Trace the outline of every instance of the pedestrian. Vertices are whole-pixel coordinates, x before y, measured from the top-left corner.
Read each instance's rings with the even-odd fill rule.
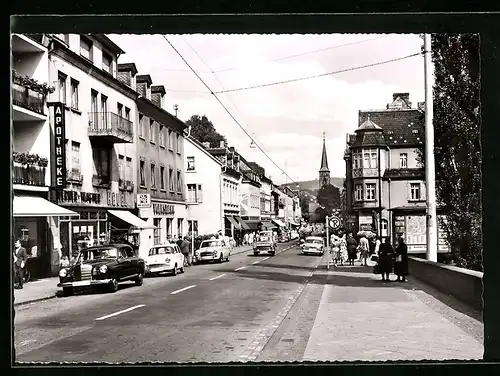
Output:
[[[369,243],[367,238],[363,235],[362,234],[359,242],[360,254],[360,262],[362,266],[363,264],[367,267],[367,260],[369,256]]]
[[[15,247],[13,254],[14,266],[14,283],[18,282],[17,283],[18,289],[23,289],[24,277],[24,270],[28,257],[28,255],[25,248],[21,246],[21,242],[19,239],[15,241],[14,247]]]
[[[191,264],[191,249],[190,251],[191,245],[189,241],[188,242],[188,238],[186,235],[181,241],[180,246],[181,252],[184,256],[185,264],[185,266],[190,266]]]
[[[404,241],[403,237],[398,238],[398,245],[395,250],[395,255],[394,272],[397,276],[397,282],[406,282],[405,278],[408,273],[408,250],[407,246]]]
[[[381,238],[380,236],[376,236],[375,242],[374,253],[374,254],[378,255],[380,246],[381,244]]]
[[[379,269],[382,276],[382,281],[387,282],[391,280],[389,276],[392,272],[393,266],[393,261],[394,251],[389,238],[386,238],[385,242],[381,244],[379,248],[378,261]]]
[[[349,233],[346,241],[347,245],[347,249],[349,265],[353,266],[357,255],[357,243],[355,239],[354,238],[352,233]]]
[[[331,237],[331,249],[330,254],[331,252],[331,258],[333,262],[333,266],[336,267],[340,259],[340,243],[341,239],[334,233]],[[330,260],[328,260],[328,267],[329,269],[329,264]]]
[[[340,263],[342,267],[344,264],[348,259],[347,242],[345,233],[343,233],[340,239]]]

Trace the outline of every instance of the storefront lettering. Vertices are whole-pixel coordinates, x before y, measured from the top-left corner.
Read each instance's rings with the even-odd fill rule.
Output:
[[[80,192],[76,191],[64,190],[58,192],[58,202],[76,203],[99,204],[101,203],[101,198],[99,193]]]
[[[173,215],[175,214],[175,210],[174,205],[165,204],[157,203],[153,203],[153,213],[156,215]]]
[[[130,206],[128,204],[124,193],[107,192],[107,202],[108,206],[115,206],[126,207]]]
[[[58,189],[63,189],[66,185],[66,155],[65,144],[66,146],[65,137],[65,109],[63,103],[54,103],[54,137],[55,167],[55,176],[54,187]]]

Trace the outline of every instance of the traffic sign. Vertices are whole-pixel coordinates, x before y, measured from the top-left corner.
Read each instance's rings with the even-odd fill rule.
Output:
[[[341,225],[341,220],[340,218],[336,216],[331,216],[333,217],[329,218],[329,226],[334,229],[338,229]]]

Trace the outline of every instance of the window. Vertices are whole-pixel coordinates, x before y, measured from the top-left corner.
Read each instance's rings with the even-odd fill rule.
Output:
[[[144,138],[144,116],[143,114],[139,114],[139,137]]]
[[[91,112],[94,114],[98,112],[98,92],[92,89],[91,92]]]
[[[156,139],[155,129],[155,125],[154,120],[150,119],[149,131],[150,133],[150,141],[151,143],[155,143]]]
[[[183,218],[178,218],[177,221],[177,232],[179,237],[181,237],[183,234]]]
[[[197,196],[197,201],[198,203],[202,203],[203,201],[202,189],[202,185],[198,185]]]
[[[109,183],[110,179],[110,149],[98,147],[93,147],[93,159],[95,167],[96,174],[98,178],[103,183]]]
[[[101,110],[102,128],[107,128],[108,119],[107,115],[108,109],[108,101],[107,103],[108,98],[105,95],[101,94]]]
[[[81,170],[80,163],[80,143],[78,142],[73,141],[71,144],[72,149],[71,150],[71,159],[72,173],[79,174]]]
[[[407,153],[401,153],[400,156],[400,168],[407,168]]]
[[[151,163],[151,188],[154,189],[152,188],[156,189],[156,167],[154,163]]]
[[[91,61],[93,61],[92,47],[92,43],[89,39],[82,36],[80,39],[80,55],[86,58]]]
[[[123,117],[123,105],[121,103],[117,102],[117,113],[119,117]]]
[[[195,169],[195,160],[194,156],[189,156],[191,157],[187,157],[187,171],[194,171]]]
[[[162,148],[163,147],[165,146],[164,139],[164,126],[160,124],[159,127],[159,144]]]
[[[102,53],[102,69],[107,72],[111,74],[113,73],[112,69],[112,65],[113,61],[112,56],[104,51]]]
[[[179,154],[181,154],[181,137],[178,133],[176,136],[176,152]]]
[[[153,218],[153,225],[155,226],[154,231],[154,245],[156,245],[161,243],[161,218]]]
[[[64,74],[60,72],[58,72],[58,91],[59,101],[65,104],[66,104],[66,84],[67,76]]]
[[[130,120],[130,109],[126,107],[125,108],[125,119]]]
[[[125,179],[125,157],[122,155],[118,155],[119,178],[122,183]]]
[[[187,184],[187,202],[191,203],[195,203],[197,202],[196,191],[196,184]]]
[[[125,172],[125,180],[131,182],[132,182],[133,178],[132,171],[132,158],[128,157],[126,157]]]
[[[164,166],[160,166],[160,188],[161,190],[165,190],[165,168]]]
[[[359,151],[354,151],[353,154],[353,169],[357,169],[361,168],[362,164],[361,162],[362,160],[361,156],[361,152]]]
[[[174,190],[174,178],[173,169],[169,168],[169,176],[168,174],[169,182],[169,191],[173,192]]]
[[[170,129],[168,132],[168,148],[169,150],[173,150],[172,147],[172,133],[173,133]]]
[[[73,79],[71,79],[71,107],[74,109],[78,109],[78,94],[79,82]]]
[[[421,198],[421,196],[420,183],[410,183],[410,199],[413,200],[420,200]]]
[[[178,193],[182,193],[182,185],[181,172],[179,171],[177,171],[176,178],[177,176],[177,181],[176,179],[177,185],[177,191]]]
[[[172,239],[173,233],[173,219],[171,218],[167,218],[166,221],[167,226],[166,231],[167,239],[170,240]]]
[[[367,183],[366,186],[366,196],[365,194],[366,200],[375,200],[375,184],[373,183]]]
[[[376,168],[377,166],[377,150],[375,149],[368,149],[363,151],[363,168]]]
[[[145,161],[141,160],[140,163],[140,185],[142,186],[146,186],[145,181],[146,180],[145,175]]]

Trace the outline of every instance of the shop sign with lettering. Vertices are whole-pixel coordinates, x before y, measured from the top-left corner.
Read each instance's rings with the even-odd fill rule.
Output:
[[[174,205],[162,203],[153,203],[153,214],[156,215],[166,215],[173,216],[175,213],[175,209]]]
[[[53,137],[54,151],[54,161],[55,165],[54,172],[54,179],[53,186],[57,189],[62,189],[66,187],[66,152],[65,148],[66,144],[65,133],[65,108],[63,103],[59,102],[54,104],[54,133]]]
[[[100,193],[95,193],[66,190],[57,191],[57,202],[62,205],[66,204],[73,205],[98,206],[105,207],[129,208],[133,207],[132,193],[117,192],[113,192],[106,190]]]

